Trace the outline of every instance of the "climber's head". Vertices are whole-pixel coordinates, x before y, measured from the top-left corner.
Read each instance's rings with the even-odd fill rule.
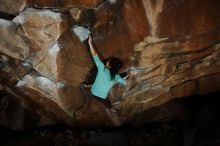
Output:
[[[122,61],[120,59],[113,57],[109,57],[111,58],[108,58],[105,62],[106,67],[109,68],[111,76],[112,81],[114,78],[115,80],[115,76],[119,71],[122,67],[123,65]]]

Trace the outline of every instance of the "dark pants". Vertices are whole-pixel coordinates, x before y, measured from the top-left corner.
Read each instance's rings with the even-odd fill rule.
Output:
[[[99,97],[93,95],[91,96],[97,100],[97,101],[101,102],[105,105],[106,105],[107,108],[111,109],[112,107],[111,103],[108,97],[105,99],[103,99]]]

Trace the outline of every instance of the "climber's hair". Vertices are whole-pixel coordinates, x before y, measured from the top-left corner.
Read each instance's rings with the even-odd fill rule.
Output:
[[[110,69],[111,80],[114,80],[115,79],[115,75],[120,72],[119,71],[123,66],[123,62],[118,58],[114,57],[110,57],[105,60],[104,61],[105,66],[108,61],[109,63],[109,67],[110,65],[109,71]]]

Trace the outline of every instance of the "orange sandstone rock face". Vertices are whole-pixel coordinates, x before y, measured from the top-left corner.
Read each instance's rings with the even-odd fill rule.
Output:
[[[55,8],[59,8],[63,10],[65,10],[69,8],[76,7],[93,8],[94,8],[100,5],[102,1],[103,0],[15,0],[17,1],[11,0],[2,0],[0,4],[0,12],[16,15],[23,11],[26,7],[30,7],[32,6],[41,8],[42,7],[49,8],[47,7]]]
[[[160,0],[156,1],[146,0],[109,0],[105,1],[97,0],[72,0],[56,1],[52,0],[42,1],[27,0],[22,1],[3,1],[0,5],[0,10],[4,15],[11,14],[16,16],[11,20],[0,19],[0,91],[1,97],[0,101],[1,117],[0,123],[15,129],[31,128],[51,124],[63,123],[72,126],[117,126],[130,121],[136,124],[153,119],[163,119],[163,115],[159,113],[158,117],[142,116],[143,113],[153,107],[159,106],[164,103],[175,98],[218,91],[220,79],[220,71],[219,58],[220,52],[219,11],[220,3],[216,0],[204,0],[200,1],[180,0],[174,1]],[[96,49],[104,57],[113,56],[118,57],[124,61],[124,69],[130,69],[131,76],[126,87],[119,85],[114,86],[109,95],[110,98],[119,112],[116,114],[106,110],[106,106],[90,97],[90,89],[81,89],[80,84],[89,74],[93,64],[86,41],[82,41],[89,31],[92,33]],[[79,29],[83,27],[90,30]],[[199,12],[194,12],[197,7]]]
[[[59,1],[55,0],[29,0],[27,1],[29,5],[35,5],[39,7],[69,7],[76,6],[87,7],[92,8],[98,6],[101,2],[101,0],[57,0]]]
[[[15,15],[22,11],[27,5],[27,0],[19,0],[15,1],[11,0],[1,0],[0,7],[0,12],[8,14],[12,14]]]

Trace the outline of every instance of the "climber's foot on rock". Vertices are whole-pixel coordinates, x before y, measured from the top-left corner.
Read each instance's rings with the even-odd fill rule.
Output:
[[[117,114],[117,110],[112,108],[107,108],[109,109],[106,109],[107,114],[111,117],[112,116],[118,115]]]
[[[110,112],[116,113],[117,111],[118,110],[112,108],[108,110],[112,111]]]
[[[80,87],[81,90],[85,90],[91,88],[92,84],[88,84],[87,82],[81,82]]]
[[[92,86],[93,85],[87,82],[83,82],[81,83],[84,87],[88,88]]]

